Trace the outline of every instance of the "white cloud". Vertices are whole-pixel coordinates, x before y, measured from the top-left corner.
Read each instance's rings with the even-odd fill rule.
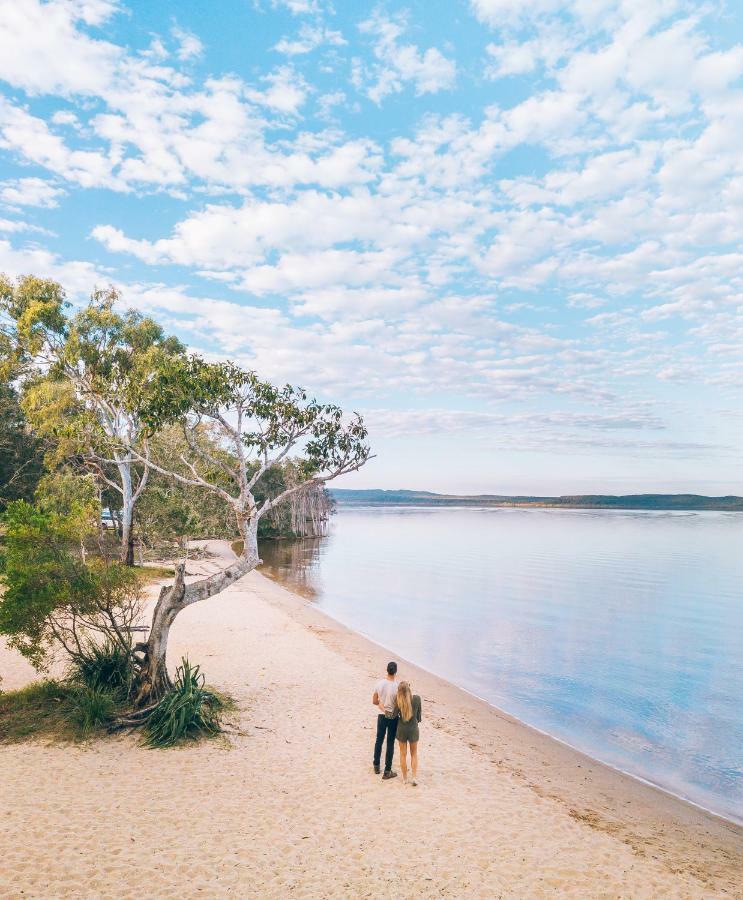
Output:
[[[656,413],[641,407],[625,408],[615,412],[584,412],[546,411],[541,413],[507,414],[482,410],[455,410],[444,408],[431,408],[420,410],[371,409],[365,411],[366,421],[376,434],[387,436],[432,435],[444,433],[462,433],[482,435],[495,435],[504,430],[517,429],[522,432],[553,434],[555,428],[574,428],[605,433],[626,430],[663,430],[666,426]]]
[[[197,58],[203,54],[203,45],[200,39],[194,34],[176,25],[170,30],[177,43],[176,55],[179,60],[186,61]]]
[[[318,0],[271,0],[273,7],[282,7],[287,9],[294,15],[312,14],[320,11],[320,5]]]
[[[273,47],[276,51],[289,56],[304,55],[323,45],[342,46],[347,43],[340,32],[323,27],[304,24],[295,38],[284,37]]]
[[[124,185],[112,174],[113,162],[99,151],[85,150],[71,150],[60,137],[51,132],[45,121],[6,101],[0,96],[0,148],[15,151],[27,160],[43,167],[56,174],[87,187],[102,185],[121,190]]]
[[[470,0],[471,7],[476,17],[485,23],[495,28],[501,28],[519,23],[530,18],[558,11],[562,5],[561,0]]]
[[[401,43],[400,39],[406,31],[405,17],[401,15],[391,18],[384,17],[379,11],[359,25],[360,32],[370,35],[374,39],[373,52],[378,62],[367,74],[358,63],[356,69],[357,87],[363,87],[370,99],[379,104],[385,96],[402,91],[407,83],[411,83],[417,95],[435,93],[453,87],[456,77],[456,64],[445,56],[436,48],[421,49],[414,44]]]
[[[289,66],[283,66],[261,79],[269,86],[263,90],[246,89],[245,93],[248,98],[281,113],[295,114],[303,104],[308,92],[308,86],[303,77]]]
[[[0,183],[0,201],[9,206],[22,206],[53,207],[58,205],[59,197],[63,195],[63,191],[46,180],[34,177],[29,177]]]
[[[67,96],[77,93],[91,95],[105,91],[112,81],[118,63],[123,55],[121,49],[110,43],[89,38],[76,27],[79,22],[100,25],[115,11],[112,3],[66,3],[59,0],[43,3],[38,0],[23,0],[23,2],[7,2],[0,4],[0,78],[20,87],[32,94],[57,93]]]

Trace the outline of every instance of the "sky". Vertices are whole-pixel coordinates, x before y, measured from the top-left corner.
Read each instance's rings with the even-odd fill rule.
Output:
[[[77,305],[97,286],[119,286],[125,304],[150,314],[205,358],[231,358],[275,382],[300,384],[321,400],[363,413],[376,459],[337,486],[501,493],[743,492],[743,7],[738,3],[673,0],[422,0],[376,4],[319,0],[188,0],[152,2],[100,0],[0,0],[0,272],[55,277]]]

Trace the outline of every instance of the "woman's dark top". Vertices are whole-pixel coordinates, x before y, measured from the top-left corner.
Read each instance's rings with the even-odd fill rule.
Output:
[[[396,735],[397,740],[412,743],[418,742],[419,738],[419,731],[418,724],[422,718],[422,709],[421,698],[417,695],[413,695],[412,700],[412,706],[413,714],[410,720],[404,722],[401,715],[398,721],[398,725]],[[400,713],[399,708],[396,704],[396,712]]]

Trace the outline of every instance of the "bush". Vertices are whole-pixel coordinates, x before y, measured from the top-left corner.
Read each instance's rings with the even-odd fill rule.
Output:
[[[73,511],[66,514],[16,500],[8,506],[3,518],[6,535],[5,567],[0,595],[0,634],[6,636],[10,647],[18,651],[38,669],[43,669],[60,650],[72,657],[77,656],[79,632],[95,632],[110,639],[116,634],[126,634],[140,614],[143,601],[142,589],[135,571],[129,567],[90,556],[86,560],[81,551],[81,542],[85,534],[81,521],[84,514]]]
[[[100,688],[81,685],[69,694],[69,718],[79,729],[83,736],[87,736],[90,732],[103,726],[111,721],[115,713],[117,706],[115,697],[109,692]]]
[[[90,642],[80,657],[76,658],[71,667],[70,675],[73,680],[89,688],[105,691],[119,700],[124,700],[129,696],[133,678],[133,669],[131,653],[110,639],[101,644]]]
[[[144,743],[150,747],[164,747],[171,746],[187,738],[194,738],[204,735],[212,735],[220,733],[219,712],[223,705],[221,700],[212,692],[205,689],[205,678],[200,673],[199,665],[192,667],[186,658],[182,658],[182,664],[177,670],[174,688],[164,696],[149,716],[144,727]]]

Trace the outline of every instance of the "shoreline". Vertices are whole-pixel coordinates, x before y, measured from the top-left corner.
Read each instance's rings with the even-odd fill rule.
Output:
[[[546,730],[532,724],[464,687],[421,665],[399,655],[371,637],[347,625],[327,612],[314,605],[311,599],[302,595],[298,588],[280,576],[264,573],[259,566],[256,572],[296,597],[299,601],[346,630],[382,650],[393,658],[404,661],[406,665],[429,676],[483,704],[498,714],[531,731],[574,752],[588,762],[601,766],[683,804],[687,805],[720,821],[740,829],[743,839],[743,818],[739,820],[727,816],[670,789],[591,754],[566,740]]]
[[[586,766],[598,794],[611,793],[614,806],[618,809],[626,800],[622,793],[630,793],[632,801],[642,803],[643,808],[658,807],[654,815],[660,827],[682,822],[693,827],[722,829],[721,838],[730,833],[741,854],[741,863],[743,867],[743,825],[718,813],[638,776],[591,756],[563,740],[524,721],[460,686],[408,660],[321,610],[279,579],[263,574],[258,567],[255,574],[285,591],[287,598],[282,606],[310,629],[319,622],[332,624],[352,642],[366,644],[397,660],[406,670],[415,672],[429,688],[437,686],[446,695],[460,695],[475,706],[485,719],[490,718],[501,728],[506,722],[508,729],[523,730],[535,741],[546,759],[559,755],[558,765],[582,768]],[[555,789],[555,795],[567,803],[573,794],[565,786]],[[562,768],[559,772],[564,779],[565,772]],[[603,806],[601,801],[593,805]],[[585,781],[583,770],[580,777]]]
[[[219,595],[184,609],[173,626],[169,662],[171,670],[185,653],[203,668],[211,684],[233,695],[237,705],[225,738],[167,751],[144,750],[131,733],[69,747],[36,743],[0,746],[5,775],[4,806],[7,827],[0,841],[4,864],[0,896],[79,897],[286,897],[411,896],[432,897],[742,897],[743,829],[583,755],[432,673],[399,659],[401,671],[423,698],[419,788],[383,781],[370,773],[375,724],[370,693],[391,654],[256,570]],[[27,672],[0,642],[0,674],[15,675],[4,684],[28,680]]]

